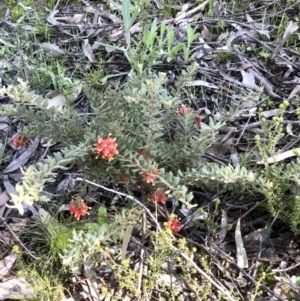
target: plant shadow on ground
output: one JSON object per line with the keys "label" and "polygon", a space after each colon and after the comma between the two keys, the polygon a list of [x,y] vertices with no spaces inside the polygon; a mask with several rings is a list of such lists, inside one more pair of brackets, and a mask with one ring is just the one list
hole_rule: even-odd
{"label": "plant shadow on ground", "polygon": [[299,299],[299,226],[300,210],[299,183],[300,174],[299,145],[300,117],[298,80],[293,78],[299,73],[299,38],[297,22],[300,10],[298,1],[280,1],[270,2],[206,1],[183,5],[171,2],[127,1],[98,4],[73,1],[13,1],[7,0],[1,10],[0,44],[0,86],[0,128],[1,200],[2,262],[16,254],[14,267],[5,271],[0,287],[13,278],[20,282],[26,279],[35,300],[157,300],[286,300]]}

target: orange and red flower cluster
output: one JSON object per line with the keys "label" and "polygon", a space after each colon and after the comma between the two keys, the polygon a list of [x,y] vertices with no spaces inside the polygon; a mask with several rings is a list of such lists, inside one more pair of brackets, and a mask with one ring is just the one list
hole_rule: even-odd
{"label": "orange and red flower cluster", "polygon": [[195,117],[195,122],[198,128],[200,129],[201,127],[201,120],[202,122],[201,117],[202,116],[198,115]]}
{"label": "orange and red flower cluster", "polygon": [[171,231],[176,233],[180,231],[181,229],[181,225],[178,219],[176,218],[172,218],[168,221],[167,226]]}
{"label": "orange and red flower cluster", "polygon": [[115,138],[111,138],[110,135],[105,139],[103,139],[99,137],[97,139],[97,144],[95,148],[96,158],[102,157],[100,158],[104,159],[108,159],[109,161],[113,160],[114,156],[116,156],[118,153],[117,146],[119,145],[114,141],[116,140]]}
{"label": "orange and red flower cluster", "polygon": [[145,181],[148,183],[150,183],[154,185],[154,180],[157,174],[158,175],[160,171],[159,169],[156,169],[155,174],[151,174],[143,172],[141,175],[142,178],[147,180]]}
{"label": "orange and red flower cluster", "polygon": [[[189,107],[183,104],[177,109],[177,114],[180,116],[184,116],[185,114],[190,113],[192,109]],[[201,127],[201,116],[199,115],[198,114],[195,118],[195,122],[198,128],[200,129]]]}
{"label": "orange and red flower cluster", "polygon": [[77,220],[79,220],[81,216],[88,214],[88,210],[90,209],[85,203],[83,199],[79,196],[76,197],[76,198],[72,200],[69,204],[70,208],[70,213],[75,216]]}
{"label": "orange and red flower cluster", "polygon": [[30,139],[26,136],[17,134],[12,140],[12,143],[15,147],[20,148],[24,147],[25,145],[29,140]]}
{"label": "orange and red flower cluster", "polygon": [[186,106],[187,105],[182,104],[180,107],[180,108],[177,109],[177,113],[178,115],[183,116],[188,113],[191,112],[191,108]]}
{"label": "orange and red flower cluster", "polygon": [[150,199],[153,201],[155,201],[155,202],[164,204],[166,202],[167,198],[165,194],[163,193],[158,194],[154,193],[153,194]]}

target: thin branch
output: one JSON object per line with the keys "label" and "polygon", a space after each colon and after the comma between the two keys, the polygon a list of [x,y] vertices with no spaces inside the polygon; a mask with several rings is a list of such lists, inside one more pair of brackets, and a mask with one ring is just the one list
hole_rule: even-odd
{"label": "thin branch", "polygon": [[32,254],[30,250],[26,247],[16,235],[10,227],[3,218],[3,217],[0,216],[0,218],[3,223],[10,233],[11,233],[14,238],[20,245],[25,251],[29,256],[36,260],[39,260],[39,258]]}
{"label": "thin branch", "polygon": [[[194,261],[186,254],[181,250],[177,248],[171,244],[170,247],[178,254],[188,262],[203,276],[209,281],[210,281],[213,286],[222,293],[231,301],[235,301],[235,298],[232,297],[230,292],[224,287],[215,282],[207,273],[200,269]],[[117,191],[106,187],[85,179],[81,178],[76,178],[76,180],[85,182],[108,191],[125,197],[131,200],[144,209],[149,216],[150,216],[157,226],[157,230],[160,232],[162,231],[160,226],[156,219],[147,207],[138,200],[132,196]]]}
{"label": "thin branch", "polygon": [[138,200],[132,196],[115,190],[114,189],[110,189],[106,187],[93,182],[82,178],[76,178],[76,180],[81,181],[83,181],[90,184],[103,189],[105,190],[121,196],[123,196],[131,200],[144,209],[148,215],[149,215],[156,225],[159,231],[161,231],[161,228],[157,220],[148,208]]}

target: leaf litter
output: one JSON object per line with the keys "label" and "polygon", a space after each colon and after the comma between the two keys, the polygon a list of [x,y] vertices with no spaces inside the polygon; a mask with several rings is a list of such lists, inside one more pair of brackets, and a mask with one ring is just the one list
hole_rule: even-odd
{"label": "leaf litter", "polygon": [[[262,22],[262,10],[266,9],[268,15],[271,3],[260,4],[257,0],[256,6],[246,8],[247,13],[233,12],[228,16],[232,2],[215,1],[210,15],[207,14],[210,1],[205,1],[199,5],[190,3],[175,7],[176,15],[167,20],[168,25],[175,30],[176,42],[186,39],[185,24],[195,24],[201,35],[192,46],[193,57],[200,63],[197,80],[186,82],[185,87],[195,87],[204,90],[203,100],[195,100],[195,107],[204,119],[213,114],[217,117],[218,110],[225,110],[227,101],[243,100],[241,105],[231,120],[231,129],[223,128],[224,138],[211,148],[205,160],[227,164],[231,161],[236,168],[249,149],[254,150],[253,140],[256,134],[264,135],[260,122],[257,122],[259,100],[268,98],[278,102],[286,99],[296,103],[299,92],[299,78],[290,76],[300,72],[299,60],[300,54],[286,43],[300,29],[293,21],[288,22],[281,38],[277,41],[274,36],[274,29],[269,16]],[[119,13],[121,8],[120,4],[112,2],[114,9],[110,10],[104,6],[94,6],[84,1],[79,7],[73,6],[66,7],[60,6],[58,1],[52,11],[46,11],[46,20],[57,34],[51,41],[37,43],[28,39],[29,46],[36,50],[35,55],[42,54],[50,58],[65,58],[69,59],[73,56],[85,63],[97,64],[104,52],[109,58],[106,62],[112,72],[106,77],[113,80],[129,72],[121,72],[129,65],[125,58],[118,53],[124,44],[124,30]],[[292,242],[297,238],[272,237],[266,229],[257,228],[253,231],[243,229],[237,212],[247,213],[251,207],[251,196],[248,203],[241,203],[228,194],[222,194],[231,200],[233,205],[231,211],[224,205],[219,227],[218,243],[222,246],[227,254],[235,253],[237,259],[233,262],[228,260],[235,267],[232,272],[231,285],[239,293],[251,277],[251,272],[247,270],[249,261],[258,262],[264,257],[268,261],[282,262],[287,258],[294,263],[299,252]],[[27,61],[26,52],[22,49],[16,49],[13,38],[10,39],[0,31],[0,43],[16,51],[15,61],[0,60],[0,79],[6,84],[12,80],[1,71],[7,72],[12,68],[21,68],[20,56]],[[3,174],[8,175],[26,165],[36,154],[40,148],[39,141],[35,138],[22,154],[3,166]],[[210,212],[191,211],[186,219],[186,227],[194,230],[186,233],[189,240],[199,237],[213,246],[214,242],[208,234],[196,229],[192,221],[200,222],[211,217]],[[278,277],[276,287],[272,289],[264,286],[265,300],[289,300],[280,287],[285,284],[291,286],[291,281],[285,272],[285,277]],[[98,283],[96,273],[87,265],[90,276],[82,287],[88,300],[96,300],[100,296],[94,288]],[[299,146],[298,142],[283,152],[267,159],[269,164],[295,157]],[[67,193],[74,188],[74,179],[62,176],[51,193]],[[179,287],[183,287],[178,273],[164,273],[159,280],[171,289],[174,282],[179,282]],[[49,106],[62,109],[66,102],[65,96],[59,90],[56,96],[48,100]],[[8,199],[12,184],[3,178],[3,185],[7,188],[0,193],[1,210]],[[13,255],[7,255],[1,262],[4,267],[0,268],[1,273],[6,275],[13,266]],[[124,238],[122,255],[123,259],[130,248],[130,242],[135,238],[129,227],[128,232]],[[208,192],[198,197],[203,208],[211,207],[215,200]],[[2,141],[8,131],[16,131],[16,125],[3,122],[0,127]],[[20,28],[21,19],[14,23],[6,18],[1,21],[1,26],[14,29]],[[141,21],[137,19],[130,30],[134,40],[141,31]],[[277,109],[264,110],[260,115],[269,120],[278,113]],[[21,28],[28,34],[40,31],[35,26],[27,24]],[[172,66],[165,63],[171,74],[177,68],[183,68],[180,59]],[[227,228],[229,221],[237,224],[234,233]],[[15,278],[17,285],[24,288],[24,278]],[[294,6],[284,8],[292,19]],[[164,6],[159,1],[155,1],[157,10],[161,11]],[[80,46],[74,50],[69,45],[75,42],[80,42]],[[221,253],[216,253],[217,263],[221,266]],[[297,129],[294,135],[291,129],[287,128],[291,137],[300,133]],[[7,291],[0,294],[1,301],[8,296]],[[32,293],[24,290],[21,297],[26,297]],[[234,234],[236,250],[231,247]],[[261,246],[253,250],[252,246],[257,242]],[[31,7],[25,7],[26,14],[30,14]],[[269,66],[267,58],[276,59]],[[281,245],[289,246],[289,250],[280,248]],[[2,94],[0,101],[5,103],[6,99]],[[215,34],[217,25],[221,27],[219,32]],[[253,55],[254,50],[259,50],[259,55]],[[153,20],[154,16],[149,13],[149,19]],[[273,256],[269,254],[271,244]],[[74,29],[79,30],[78,34],[74,34]],[[243,50],[235,45],[243,45]],[[238,279],[234,283],[234,273]],[[157,18],[159,24],[163,18]],[[259,160],[254,164],[263,164]],[[252,215],[248,221],[252,227],[251,221]],[[242,237],[242,232],[249,233]],[[5,211],[12,215],[13,211]],[[207,99],[214,100],[207,103]],[[10,258],[8,264],[3,265]]]}

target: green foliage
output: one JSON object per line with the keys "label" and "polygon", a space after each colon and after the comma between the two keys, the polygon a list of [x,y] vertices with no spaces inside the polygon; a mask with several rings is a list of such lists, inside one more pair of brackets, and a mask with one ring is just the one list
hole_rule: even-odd
{"label": "green foliage", "polygon": [[[164,73],[155,74],[142,68],[137,72],[132,71],[122,85],[112,82],[100,92],[89,85],[82,89],[89,100],[92,112],[87,123],[81,123],[81,114],[70,100],[65,107],[58,110],[49,106],[47,100],[33,92],[27,84],[21,81],[17,87],[10,86],[1,90],[6,93],[14,100],[15,106],[2,106],[2,113],[24,117],[30,122],[24,129],[25,133],[38,137],[49,137],[52,143],[61,145],[61,150],[22,171],[23,175],[22,182],[17,184],[12,199],[14,206],[22,213],[23,208],[22,203],[32,204],[38,201],[49,201],[50,197],[44,194],[43,190],[47,184],[54,181],[58,169],[70,169],[74,164],[84,162],[84,176],[97,183],[106,182],[118,182],[121,177],[125,177],[129,186],[139,185],[146,193],[157,188],[163,188],[168,196],[174,197],[178,206],[191,208],[193,196],[188,187],[200,187],[207,190],[218,191],[230,191],[234,193],[245,194],[249,191],[258,193],[266,198],[269,211],[275,214],[280,210],[280,217],[288,222],[295,232],[299,232],[298,221],[300,217],[300,199],[296,192],[299,188],[300,160],[284,165],[277,163],[271,165],[268,161],[279,153],[278,143],[283,136],[282,117],[289,105],[286,101],[280,106],[278,115],[270,123],[261,117],[261,122],[265,137],[256,136],[257,152],[250,153],[250,159],[261,162],[257,165],[225,166],[214,163],[201,163],[202,157],[219,138],[219,129],[232,120],[248,100],[252,101],[260,97],[261,91],[254,91],[246,96],[236,96],[235,102],[221,111],[218,120],[212,118],[202,123],[199,129],[195,121],[196,113],[192,110],[187,110],[181,115],[177,110],[183,102],[176,95],[181,95],[186,83],[192,81],[198,66],[194,65],[177,77],[180,85],[171,89],[166,88],[166,77]],[[100,255],[109,257],[121,287],[130,288],[134,295],[138,276],[124,262],[119,264],[120,254],[112,254],[108,244],[121,242],[129,223],[139,228],[139,219],[135,209],[126,209],[114,215],[114,220],[108,220],[105,209],[100,208],[98,212],[98,223],[88,223],[81,228],[73,229],[72,237],[62,237],[64,243],[59,246],[63,263],[74,271],[78,270],[82,263],[92,265]],[[161,263],[169,256],[175,255],[171,245],[162,247],[158,236],[156,250],[151,262],[152,281],[144,282],[151,289],[159,279],[158,275],[161,271]],[[117,141],[119,154],[111,161],[95,157],[95,144],[97,136],[105,139],[109,135]],[[69,79],[64,76],[55,80],[58,87],[73,90],[68,85]],[[208,295],[212,286],[197,287],[196,281],[190,280],[200,294]],[[144,174],[152,176],[154,187],[150,187],[143,178]],[[61,242],[54,229],[52,243],[56,245]],[[203,261],[203,268],[209,270],[209,262]],[[213,224],[207,223],[207,227],[214,228]],[[292,188],[295,194],[288,193]],[[192,102],[186,98],[186,103]],[[268,142],[262,144],[262,139]],[[256,290],[255,295],[260,292]]]}
{"label": "green foliage", "polygon": [[[17,185],[12,196],[13,206],[23,213],[22,203],[31,204],[52,200],[50,196],[44,193],[45,186],[55,180],[58,170],[68,170],[78,163],[82,168],[83,176],[97,183],[118,183],[121,177],[126,179],[126,188],[137,186],[145,193],[144,201],[156,188],[163,188],[166,195],[172,197],[177,206],[191,208],[193,197],[190,188],[200,188],[207,191],[227,191],[244,196],[248,193],[258,194],[266,200],[266,207],[274,215],[279,211],[279,218],[287,222],[295,233],[300,233],[299,221],[300,217],[300,157],[289,163],[270,163],[281,151],[279,144],[285,133],[283,118],[289,104],[285,101],[279,108],[279,114],[270,121],[260,117],[263,135],[255,137],[256,149],[246,154],[249,158],[236,167],[205,162],[202,157],[220,140],[219,130],[230,122],[236,120],[236,115],[249,103],[257,105],[263,90],[249,91],[244,95],[232,95],[232,101],[221,105],[218,114],[203,122],[200,129],[195,122],[196,112],[191,110],[181,115],[176,111],[183,103],[191,105],[194,101],[191,85],[199,66],[195,64],[176,74],[176,85],[171,87],[164,73],[155,74],[151,67],[160,65],[163,61],[172,62],[178,59],[188,65],[193,61],[191,44],[197,41],[199,28],[187,24],[182,42],[178,42],[175,28],[156,19],[148,24],[148,10],[155,11],[148,0],[134,1],[124,0],[121,5],[113,3],[114,9],[119,10],[124,26],[125,46],[114,46],[97,43],[107,48],[122,51],[133,69],[122,83],[108,80],[116,75],[109,75],[102,60],[94,69],[90,67],[84,73],[76,69],[71,76],[68,70],[67,62],[58,58],[46,60],[44,51],[35,52],[18,72],[18,76],[28,79],[34,90],[22,80],[18,86],[11,86],[0,89],[14,101],[14,105],[2,105],[0,113],[20,117],[28,122],[22,131],[31,137],[48,138],[50,150],[54,144],[57,150],[41,161],[22,170],[23,178]],[[121,252],[109,247],[121,244],[128,225],[133,225],[135,229],[140,230],[141,209],[131,208],[130,202],[125,209],[112,211],[108,217],[107,209],[101,206],[97,213],[97,220],[73,228],[59,223],[45,224],[45,239],[53,258],[59,258],[69,268],[76,272],[83,265],[90,266],[102,257],[114,272],[120,288],[128,289],[138,298],[139,275],[133,267],[134,263],[131,258],[121,261]],[[188,279],[196,294],[207,301],[212,291],[212,283],[199,285],[199,274],[181,258],[173,259],[178,254],[173,246],[178,243],[178,249],[193,259],[195,251],[191,249],[183,238],[177,241],[169,230],[154,233],[147,227],[146,234],[153,246],[153,253],[149,255],[148,278],[143,278],[143,286],[150,291],[162,285],[160,279],[166,261],[176,262],[181,269],[184,280]],[[40,7],[35,7],[32,0],[23,1],[19,6],[15,0],[6,0],[6,4],[12,9],[12,19],[22,23],[29,15],[22,5],[34,7],[32,24],[40,31],[34,38],[36,45],[42,40],[50,40],[52,30],[42,18],[42,5],[53,8],[57,1],[41,1]],[[41,273],[41,262],[32,267],[32,273],[27,273],[37,287],[39,300],[60,300],[63,295],[62,285],[51,274]],[[117,140],[119,154],[111,161],[95,158],[95,145],[97,137],[105,138],[109,135]],[[59,109],[49,106],[49,102],[36,90],[43,92],[49,89],[58,89],[67,99],[67,104]],[[200,223],[214,239],[217,234],[219,199],[216,203],[215,209],[208,219]],[[90,106],[88,114],[83,113],[73,102],[81,89],[82,82],[75,77],[76,71],[84,82],[83,91]],[[275,14],[278,38],[282,37],[290,20],[284,13],[280,18]],[[251,300],[260,294],[260,283],[271,280],[263,271],[259,271],[260,277],[255,285]],[[172,14],[177,11],[172,1],[165,0],[160,2],[163,7],[162,12]],[[206,273],[210,273],[213,263],[203,254],[199,260],[201,266]],[[10,60],[17,55],[4,42],[0,55]],[[249,6],[233,1],[233,6],[228,9],[228,13],[241,12]],[[270,55],[268,48],[254,49],[248,49],[269,61]],[[218,52],[219,62],[226,63],[232,58],[233,52]],[[226,29],[222,19],[216,28],[212,28],[212,33],[224,33]],[[299,41],[299,34],[289,36],[286,45],[294,45]],[[132,26],[138,19],[141,30],[133,36],[130,31]],[[261,100],[262,106],[275,108],[275,104],[267,97]],[[9,155],[4,146],[0,151],[0,163],[4,162]],[[15,45],[23,51],[23,42],[18,36]],[[178,291],[174,286],[170,296],[176,300]],[[207,9],[211,12],[216,1],[210,0]],[[146,183],[145,175],[153,176],[153,183]],[[165,294],[170,297],[169,288],[163,287]],[[25,53],[34,53],[29,45]],[[296,114],[300,117],[300,109],[296,109]],[[61,0],[60,5],[69,2]]]}
{"label": "green foliage", "polygon": [[32,165],[25,171],[21,169],[23,176],[22,180],[23,180],[22,184],[16,183],[15,192],[11,194],[11,198],[14,205],[11,207],[18,209],[21,214],[23,213],[23,208],[22,203],[32,205],[36,201],[48,201],[50,197],[42,194],[45,184],[55,181],[56,170],[61,169],[66,170],[74,163],[76,159],[83,158],[88,152],[91,149],[82,143],[77,146],[70,146],[69,148],[65,148],[51,156],[48,157],[44,160],[38,163],[34,166]]}
{"label": "green foliage", "polygon": [[52,273],[53,271],[45,269],[43,264],[41,268],[32,268],[31,271],[28,271],[26,276],[31,283],[36,294],[36,300],[42,301],[55,300],[62,300],[65,295],[65,290],[62,284],[59,279],[63,279],[60,274],[60,278],[56,275]]}
{"label": "green foliage", "polygon": [[226,63],[230,62],[233,57],[233,54],[231,50],[227,51],[221,52],[223,51],[218,52],[218,61],[222,64],[226,64]]}
{"label": "green foliage", "polygon": [[107,78],[107,72],[102,61],[100,61],[95,69],[90,70],[90,72],[86,73],[85,76],[85,80],[87,84],[95,89],[103,89],[104,85],[106,84]]}
{"label": "green foliage", "polygon": [[276,275],[273,273],[269,271],[270,266],[266,263],[262,263],[259,267],[258,269],[258,273],[261,275],[262,279],[268,286],[272,285],[276,283]]}
{"label": "green foliage", "polygon": [[[278,163],[271,165],[267,161],[281,151],[276,147],[283,135],[282,117],[289,104],[285,101],[280,107],[279,113],[271,123],[261,117],[261,122],[267,143],[261,143],[262,137],[257,136],[256,141],[258,152],[251,155],[265,164],[256,168],[224,166],[213,163],[200,164],[200,160],[207,150],[218,139],[218,130],[227,122],[233,118],[247,100],[252,101],[260,95],[260,91],[239,98],[222,113],[217,122],[211,118],[208,123],[202,123],[200,130],[195,123],[196,114],[191,110],[181,115],[175,110],[183,103],[175,96],[179,93],[178,88],[170,91],[165,88],[166,79],[164,74],[155,75],[150,72],[141,71],[131,73],[121,87],[116,83],[100,92],[88,86],[83,89],[91,104],[93,114],[87,126],[83,127],[77,110],[70,105],[59,111],[48,107],[48,101],[28,90],[28,85],[22,81],[18,87],[8,87],[2,90],[15,100],[16,107],[2,107],[3,113],[15,114],[27,118],[30,122],[23,132],[40,137],[49,137],[53,143],[61,143],[64,149],[23,172],[23,184],[16,184],[16,193],[11,197],[15,207],[22,211],[22,202],[30,204],[38,200],[43,202],[50,199],[42,193],[45,184],[54,181],[56,170],[69,168],[75,163],[84,159],[86,176],[96,182],[107,181],[118,182],[121,177],[125,177],[131,185],[142,182],[142,174],[151,174],[156,187],[164,188],[167,194],[174,197],[184,206],[190,208],[193,195],[189,192],[188,187],[200,187],[215,190],[219,189],[246,192],[250,189],[264,195],[268,201],[269,210],[274,214],[280,209],[285,209],[280,215],[283,219],[288,220],[294,231],[298,231],[297,226],[300,212],[298,196],[286,195],[292,184],[299,188],[299,160],[284,166]],[[93,150],[96,137],[106,138],[109,134],[117,140],[119,155],[112,161],[96,159]],[[178,82],[183,84],[192,78],[197,66],[193,66],[178,77]],[[289,199],[288,203],[282,200]],[[60,79],[64,82],[69,80]]]}
{"label": "green foliage", "polygon": [[73,272],[78,270],[81,264],[89,262],[95,262],[99,256],[104,254],[106,251],[106,247],[110,242],[119,243],[123,240],[125,230],[130,224],[135,225],[139,223],[140,213],[135,209],[124,209],[116,215],[113,221],[104,222],[102,213],[100,210],[100,216],[101,224],[93,225],[93,227],[86,227],[86,225],[73,230],[73,234],[69,241],[68,245],[61,256],[63,264],[71,268]]}
{"label": "green foliage", "polygon": [[[0,110],[0,114],[13,115],[17,115],[31,121],[25,129],[28,135],[33,135],[38,138],[45,137],[55,142],[59,142],[65,145],[72,144],[83,140],[84,131],[83,130],[80,119],[78,117],[78,112],[72,108],[72,104],[70,104],[59,111],[53,107],[49,107],[48,100],[36,94],[32,91],[29,91],[30,88],[26,82],[20,81],[19,86],[8,86],[7,88],[3,88],[2,91],[15,100],[16,106],[3,106]],[[75,92],[73,87],[73,91],[69,85],[68,93],[70,98]],[[63,79],[59,85],[63,90],[65,80]],[[77,80],[72,83],[78,85]]]}
{"label": "green foliage", "polygon": [[[153,21],[150,28],[145,28],[141,34],[139,41],[135,43],[134,47],[132,46],[132,42],[130,38],[130,31],[126,29],[134,20],[139,10],[135,11],[132,16],[132,19],[128,19],[128,10],[123,8],[123,19],[126,20],[125,25],[125,35],[127,46],[127,48],[108,45],[98,42],[98,44],[113,49],[121,51],[127,58],[134,70],[138,72],[153,66],[158,65],[162,62],[161,59],[166,59],[169,63],[179,55],[183,56],[184,62],[192,61],[191,54],[191,44],[197,39],[199,35],[194,28],[187,24],[186,30],[187,34],[186,38],[186,42],[182,42],[176,43],[175,38],[175,29],[167,27],[167,24],[164,20],[158,27],[157,20]],[[124,6],[127,1],[123,1]]]}
{"label": "green foliage", "polygon": [[197,30],[189,25],[188,24],[186,29],[187,37],[187,41],[183,42],[175,43],[175,32],[174,28],[167,27],[167,24],[164,20],[158,27],[156,20],[154,20],[149,30],[148,27],[143,31],[140,42],[137,43],[136,48],[129,53],[130,61],[133,66],[135,70],[139,70],[140,66],[150,66],[157,65],[161,63],[160,59],[165,58],[169,62],[175,59],[177,55],[183,55],[185,63],[191,59],[191,43],[197,39],[199,35],[196,31]]}
{"label": "green foliage", "polygon": [[[269,210],[274,215],[279,211],[279,217],[287,222],[295,233],[300,233],[299,223],[300,213],[300,199],[298,194],[300,182],[299,180],[300,170],[300,160],[298,157],[296,161],[285,164],[278,163],[270,164],[268,160],[272,159],[282,151],[278,147],[278,143],[284,136],[284,130],[282,122],[284,114],[289,105],[289,101],[285,101],[280,105],[278,115],[273,117],[272,122],[268,122],[263,116],[260,120],[262,128],[265,134],[264,138],[267,143],[263,142],[261,137],[257,135],[255,138],[257,147],[259,151],[257,154],[259,161],[264,164],[264,168],[260,172],[261,176],[259,177],[262,183],[259,187],[259,191],[267,197]],[[297,154],[297,150],[295,150],[295,154]],[[292,193],[289,192],[292,188]]]}
{"label": "green foliage", "polygon": [[271,57],[272,54],[269,52],[267,48],[263,47],[258,53],[258,55],[267,60]]}
{"label": "green foliage", "polygon": [[[15,21],[21,17],[25,12],[24,8],[20,5],[19,6],[18,1],[12,0],[5,0],[5,4],[11,9],[11,15],[13,20]],[[22,1],[23,6],[30,6],[35,3],[34,2],[33,0],[26,0]]]}
{"label": "green foliage", "polygon": [[[17,271],[17,275],[22,278],[26,279],[30,290],[32,289],[34,294],[30,300],[36,301],[61,300],[65,295],[65,289],[63,286],[62,281],[67,281],[71,274],[64,269],[55,267],[49,259],[44,257],[28,265],[24,260],[22,256],[22,252],[16,244],[13,248],[13,253],[17,256],[17,260],[14,267]],[[47,268],[45,270],[45,263],[47,264]]]}

